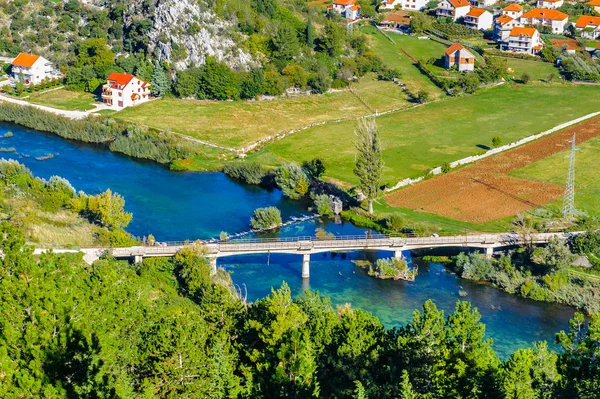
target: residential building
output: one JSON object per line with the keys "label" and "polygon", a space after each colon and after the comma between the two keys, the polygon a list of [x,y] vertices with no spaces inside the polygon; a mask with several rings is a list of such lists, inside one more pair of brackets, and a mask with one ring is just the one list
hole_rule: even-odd
{"label": "residential building", "polygon": [[474,70],[475,64],[474,66],[475,59],[474,55],[465,48],[464,46],[457,42],[455,43],[446,50],[444,58],[445,68],[448,69],[452,68],[453,66],[457,66],[458,70],[462,72],[469,72]]}
{"label": "residential building", "polygon": [[20,53],[12,62],[11,74],[15,80],[22,81],[25,85],[34,84],[40,84],[43,80],[58,78],[61,76],[60,72],[55,69],[50,61],[40,56],[31,54]]}
{"label": "residential building", "polygon": [[394,9],[399,8],[404,10],[419,11],[425,10],[427,5],[428,0],[383,0],[381,4],[380,9]]}
{"label": "residential building", "polygon": [[521,27],[522,25],[518,18],[514,18],[508,15],[504,14],[499,16],[495,19],[493,27],[494,31],[494,39],[499,42],[507,43],[510,33],[514,27]]}
{"label": "residential building", "polygon": [[493,22],[493,16],[490,12],[485,9],[481,8],[471,8],[464,18],[464,22],[467,27],[478,30],[487,30],[492,28]]}
{"label": "residential building", "polygon": [[460,18],[466,16],[472,6],[468,0],[442,0],[438,5],[436,12],[437,17],[451,17],[455,21]]}
{"label": "residential building", "polygon": [[564,0],[537,0],[537,6],[538,8],[557,9],[561,7],[564,3]]}
{"label": "residential building", "polygon": [[585,4],[594,8],[595,12],[600,13],[600,0],[592,0],[588,2]]}
{"label": "residential building", "polygon": [[403,31],[408,31],[410,27],[410,21],[411,17],[408,11],[401,10],[397,10],[386,13],[384,17],[378,25],[380,26]]}
{"label": "residential building", "polygon": [[501,13],[502,15],[506,15],[514,19],[516,19],[520,18],[523,14],[523,7],[516,3],[513,3],[503,8]]}
{"label": "residential building", "polygon": [[541,50],[543,45],[539,32],[535,28],[529,27],[514,27],[509,34],[508,45],[503,49],[506,51],[534,55]]}
{"label": "residential building", "polygon": [[589,16],[581,15],[575,25],[576,32],[580,33],[581,37],[586,39],[590,39],[594,40],[600,36],[600,17]]}
{"label": "residential building", "polygon": [[484,8],[489,7],[497,3],[497,0],[469,0],[470,3],[472,7],[480,8]]}
{"label": "residential building", "polygon": [[150,96],[150,84],[139,79],[133,75],[122,73],[112,73],[107,79],[107,83],[102,86],[102,92],[101,96],[104,104],[111,108],[118,110],[131,106],[135,106],[148,101]]}
{"label": "residential building", "polygon": [[357,5],[357,0],[334,0],[333,4],[328,5],[328,12],[332,11],[337,13],[347,19],[353,20],[357,19],[360,15],[360,11],[361,9],[360,5]]}
{"label": "residential building", "polygon": [[525,25],[543,25],[551,28],[553,34],[562,34],[568,21],[568,15],[557,10],[537,8],[524,13],[520,18],[520,22]]}

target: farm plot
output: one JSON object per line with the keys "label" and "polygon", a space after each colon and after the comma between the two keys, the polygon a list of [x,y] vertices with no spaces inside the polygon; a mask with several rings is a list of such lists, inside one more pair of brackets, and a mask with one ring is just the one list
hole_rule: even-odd
{"label": "farm plot", "polygon": [[444,175],[390,194],[386,198],[387,203],[393,206],[432,213],[470,223],[482,223],[511,216],[529,209],[545,205],[561,197],[564,187],[560,184],[524,179],[509,175],[513,171],[569,148],[573,133],[577,132],[578,142],[582,142],[600,135],[600,118],[595,118],[510,151],[506,152]]}

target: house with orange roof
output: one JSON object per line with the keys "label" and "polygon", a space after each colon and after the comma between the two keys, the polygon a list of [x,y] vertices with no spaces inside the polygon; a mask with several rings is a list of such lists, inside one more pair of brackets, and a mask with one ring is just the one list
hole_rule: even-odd
{"label": "house with orange roof", "polygon": [[395,9],[399,8],[403,10],[422,11],[426,9],[427,4],[428,0],[383,0],[380,5],[380,9]]}
{"label": "house with orange roof", "polygon": [[125,73],[111,73],[107,79],[107,83],[102,86],[102,91],[101,96],[104,104],[109,107],[116,110],[120,110],[130,106],[134,106],[149,101],[150,95],[150,84],[139,79],[133,75]]}
{"label": "house with orange roof", "polygon": [[450,69],[455,65],[459,71],[464,72],[469,72],[474,71],[475,65],[475,59],[474,55],[470,52],[461,44],[459,42],[455,43],[447,49],[446,49],[444,57],[444,64],[446,69]]}
{"label": "house with orange roof", "polygon": [[542,49],[543,45],[539,32],[534,27],[514,27],[509,34],[508,43],[503,49],[505,51],[535,55]]}
{"label": "house with orange roof", "polygon": [[585,4],[589,6],[593,7],[595,12],[600,13],[600,0],[592,0],[586,3]]}
{"label": "house with orange roof", "polygon": [[334,0],[332,4],[328,6],[328,12],[332,11],[338,13],[343,17],[350,20],[355,20],[360,16],[361,6],[357,4],[357,0]]}
{"label": "house with orange roof", "polygon": [[27,85],[32,84],[40,84],[43,80],[59,78],[61,76],[60,72],[55,69],[50,61],[40,56],[31,54],[21,53],[12,61],[11,75],[14,79],[22,82]]}
{"label": "house with orange roof", "polygon": [[439,18],[445,18],[450,17],[455,21],[460,18],[465,16],[469,12],[471,8],[471,3],[467,0],[441,0],[436,10],[436,16]]}
{"label": "house with orange roof", "polygon": [[525,25],[543,25],[551,28],[553,34],[560,34],[564,33],[566,24],[568,23],[568,15],[555,9],[535,8],[523,14],[520,19],[521,23]]}
{"label": "house with orange roof", "polygon": [[582,38],[591,39],[593,40],[600,37],[600,17],[581,15],[575,24],[575,30],[580,34]]}
{"label": "house with orange roof", "polygon": [[471,8],[464,18],[464,22],[467,27],[478,30],[488,30],[492,28],[493,22],[493,16],[490,12],[485,9],[481,8]]}
{"label": "house with orange roof", "polygon": [[523,14],[523,10],[524,10],[522,6],[516,3],[512,3],[502,9],[501,14],[502,15],[506,15],[514,19],[516,19],[520,18]]}
{"label": "house with orange roof", "polygon": [[494,33],[494,39],[498,42],[507,43],[511,30],[515,27],[522,27],[522,25],[519,18],[514,18],[506,14],[502,14],[495,18],[493,27]]}
{"label": "house with orange roof", "polygon": [[537,4],[536,2],[538,8],[557,9],[561,7],[564,3],[564,0],[537,0]]}
{"label": "house with orange roof", "polygon": [[403,31],[408,31],[410,27],[411,16],[409,11],[401,10],[395,10],[390,12],[386,13],[382,20],[378,24],[378,26]]}

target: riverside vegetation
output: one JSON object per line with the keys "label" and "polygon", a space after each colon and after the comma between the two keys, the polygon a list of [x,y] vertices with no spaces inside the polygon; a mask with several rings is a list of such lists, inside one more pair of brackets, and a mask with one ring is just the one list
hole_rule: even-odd
{"label": "riverside vegetation", "polygon": [[599,341],[600,316],[591,316],[587,329],[583,316],[577,313],[569,331],[557,334],[557,341],[564,350],[555,352],[544,342],[517,351],[504,361],[494,353],[478,311],[467,302],[457,302],[455,311],[447,316],[430,301],[414,313],[412,322],[400,328],[386,329],[375,316],[347,305],[334,309],[328,299],[310,291],[293,300],[287,284],[251,305],[239,298],[223,270],[211,277],[209,264],[200,247],[187,247],[173,259],[151,258],[136,266],[106,257],[89,266],[83,262],[80,255],[47,253],[35,259],[18,229],[4,222],[0,225],[0,245],[5,256],[0,260],[0,374],[0,396],[9,399],[24,396],[146,398],[204,397],[223,398],[319,397],[362,398],[597,398],[600,393]]}

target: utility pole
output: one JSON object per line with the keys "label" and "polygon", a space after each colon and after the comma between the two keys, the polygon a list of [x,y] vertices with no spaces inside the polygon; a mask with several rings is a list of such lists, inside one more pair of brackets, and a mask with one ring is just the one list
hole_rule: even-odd
{"label": "utility pole", "polygon": [[563,207],[562,212],[564,218],[569,219],[573,218],[575,214],[575,207],[574,203],[575,195],[575,154],[578,149],[576,146],[576,134],[574,134],[571,143],[571,151],[568,157],[569,159],[569,166],[567,180],[564,195]]}

